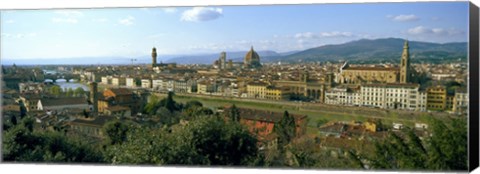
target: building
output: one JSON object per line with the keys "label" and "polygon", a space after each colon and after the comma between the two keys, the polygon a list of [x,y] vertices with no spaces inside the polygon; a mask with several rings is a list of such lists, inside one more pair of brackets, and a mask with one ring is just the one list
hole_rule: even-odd
{"label": "building", "polygon": [[418,101],[420,96],[424,96],[419,90],[420,85],[415,84],[389,83],[384,84],[365,84],[361,86],[361,105],[366,106],[379,108],[390,109],[394,109],[415,110],[419,111],[424,110],[423,101]]}
{"label": "building", "polygon": [[131,115],[136,114],[142,110],[144,103],[143,97],[135,94],[132,90],[125,88],[112,88],[110,89],[106,89],[101,97],[99,97],[98,104],[98,112],[103,113],[108,112],[108,110],[113,111],[110,108],[114,106],[119,106],[128,107],[131,111]]}
{"label": "building", "polygon": [[93,113],[97,113],[98,111],[98,87],[96,82],[91,82],[89,85],[90,91],[89,98],[90,104],[92,104],[93,105],[92,110]]}
{"label": "building", "polygon": [[442,111],[446,109],[447,101],[447,90],[445,86],[444,86],[436,85],[438,86],[433,86],[429,87],[426,89],[427,93],[427,110]]}
{"label": "building", "polygon": [[346,62],[341,66],[339,75],[340,73],[339,83],[344,84],[353,84],[376,83],[410,83],[412,77],[413,71],[410,65],[409,50],[408,41],[405,41],[402,54],[400,65],[399,67],[388,67],[384,66],[378,67],[379,66],[367,67],[352,67]]}
{"label": "building", "polygon": [[465,89],[461,90],[456,90],[453,102],[453,106],[452,111],[455,113],[460,114],[464,114],[468,113],[469,96]]}
{"label": "building", "polygon": [[[248,130],[253,134],[255,134],[260,141],[268,140],[268,137],[273,133],[273,129],[275,124],[279,123],[282,118],[284,113],[250,109],[244,108],[238,108],[240,117],[240,123],[247,126]],[[307,121],[307,115],[303,115],[291,114],[295,118],[296,132],[296,136],[299,137],[305,135],[306,131]],[[226,108],[224,113],[229,113],[231,108]]]}
{"label": "building", "polygon": [[112,77],[112,85],[119,87],[122,86],[126,86],[126,78],[124,77]]}
{"label": "building", "polygon": [[187,93],[188,88],[187,87],[187,81],[184,79],[178,79],[174,81],[174,92],[177,93]]}
{"label": "building", "polygon": [[141,87],[144,88],[151,89],[152,87],[152,79],[142,79],[141,82]]}
{"label": "building", "polygon": [[244,58],[244,68],[257,68],[261,67],[260,58],[260,57],[257,52],[254,51],[253,46],[252,46],[249,52],[248,51]]}
{"label": "building", "polygon": [[38,110],[45,111],[58,111],[66,109],[80,109],[89,110],[89,106],[87,101],[83,98],[79,97],[71,97],[67,98],[43,98],[39,100],[37,106]]}
{"label": "building", "polygon": [[270,85],[268,83],[256,81],[257,82],[251,82],[247,84],[247,95],[250,99],[251,98],[265,99],[267,87],[268,86]]}
{"label": "building", "polygon": [[409,50],[408,41],[405,41],[402,54],[400,68],[400,83],[407,83],[411,82],[411,71],[409,54]]}
{"label": "building", "polygon": [[98,117],[85,119],[76,119],[66,124],[70,127],[69,128],[68,134],[73,134],[90,137],[99,138],[105,138],[105,132],[103,131],[103,127],[107,122],[115,120],[115,117],[106,116],[102,116]]}
{"label": "building", "polygon": [[136,79],[132,77],[128,77],[127,79],[126,77],[126,86],[130,88],[134,88],[137,87],[137,79]]}
{"label": "building", "polygon": [[325,94],[325,104],[344,105],[353,106],[357,106],[361,105],[361,94],[359,90],[359,88],[358,88],[336,87],[326,91]]}
{"label": "building", "polygon": [[325,91],[329,89],[333,86],[333,73],[328,73],[322,76],[322,78],[318,80],[311,80],[308,71],[302,71],[298,80],[299,81],[287,80],[281,80],[273,81],[274,86],[284,88],[289,88],[288,95],[297,96],[303,96],[315,101],[323,103],[325,100]]}

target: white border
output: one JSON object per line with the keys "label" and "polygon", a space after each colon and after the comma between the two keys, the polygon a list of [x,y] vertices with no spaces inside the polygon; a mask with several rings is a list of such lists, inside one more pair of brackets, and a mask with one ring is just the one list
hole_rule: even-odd
{"label": "white border", "polygon": [[[219,5],[257,5],[280,4],[301,4],[324,3],[364,3],[387,2],[425,2],[429,0],[390,0],[386,1],[376,0],[235,0],[231,1],[213,0],[204,0],[200,1],[192,0],[182,0],[180,1],[168,0],[80,0],[0,0],[0,9],[4,10],[15,9],[43,9],[66,8],[97,8],[120,7],[147,7],[170,6],[196,6]],[[301,173],[413,173],[411,172],[400,172],[394,171],[390,172],[364,171],[342,171],[314,170],[264,169],[251,169],[239,168],[235,169],[229,168],[202,168],[170,167],[158,167],[110,166],[78,165],[50,165],[28,164],[0,164],[0,170],[3,173],[67,173],[71,174],[102,173],[113,173],[117,174],[128,173],[157,173],[161,172],[170,173],[189,173],[193,174],[212,173],[229,173],[233,174],[238,173],[273,173],[277,174],[284,173],[294,174]],[[480,0],[472,0],[472,2],[478,6],[480,5]],[[480,173],[480,169],[476,169],[474,173]],[[437,2],[450,0],[434,0]],[[464,2],[466,0],[455,0]],[[417,173],[426,173],[424,172],[414,172]]]}

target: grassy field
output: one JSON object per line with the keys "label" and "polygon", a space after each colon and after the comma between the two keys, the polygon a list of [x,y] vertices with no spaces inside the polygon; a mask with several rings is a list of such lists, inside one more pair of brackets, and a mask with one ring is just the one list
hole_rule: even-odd
{"label": "grassy field", "polygon": [[[318,120],[337,121],[365,121],[372,118],[381,119],[384,124],[388,125],[392,125],[392,123],[401,123],[405,125],[413,127],[415,123],[419,122],[426,123],[430,117],[433,117],[427,113],[412,113],[408,114],[393,110],[389,111],[384,114],[376,115],[364,115],[353,112],[347,113],[340,109],[338,112],[334,111],[326,111],[318,109],[314,109],[314,106],[305,107],[298,103],[290,102],[280,102],[276,103],[271,101],[260,101],[240,99],[225,98],[204,96],[176,95],[173,98],[178,102],[184,103],[188,101],[195,100],[200,101],[205,106],[213,109],[217,107],[227,106],[234,104],[239,107],[272,111],[278,112],[282,112],[286,110],[290,113],[308,115],[309,120],[308,125],[311,128],[316,128]],[[441,115],[443,116],[434,116],[444,121],[448,121],[448,117]],[[160,97],[165,97],[165,94],[159,94]],[[310,132],[315,130],[309,130]]]}

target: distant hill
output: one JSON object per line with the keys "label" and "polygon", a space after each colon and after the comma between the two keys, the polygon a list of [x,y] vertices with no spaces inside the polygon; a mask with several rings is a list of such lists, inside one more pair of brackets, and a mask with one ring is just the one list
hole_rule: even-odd
{"label": "distant hill", "polygon": [[[279,61],[286,62],[305,62],[328,61],[342,61],[347,60],[351,62],[364,63],[384,61],[389,61],[398,62],[400,58],[403,48],[404,40],[396,38],[385,38],[372,40],[364,39],[348,42],[343,44],[329,45],[322,46],[299,51],[293,51],[281,53],[268,50],[257,51],[261,58],[261,62],[275,62]],[[448,61],[456,60],[466,61],[467,55],[467,43],[465,42],[440,44],[427,42],[409,41],[410,53],[413,62],[435,62],[440,63]],[[15,63],[18,65],[64,64],[151,64],[151,55],[147,55],[135,57],[92,57],[52,59],[48,58],[38,59],[24,59],[20,60],[2,59],[1,61],[2,65],[11,65]],[[211,64],[220,57],[220,52],[216,53],[187,55],[158,55],[157,62],[185,64]],[[235,62],[242,62],[248,50],[244,51],[231,52],[227,51],[227,60],[231,59]],[[136,59],[132,63],[131,59]]]}
{"label": "distant hill", "polygon": [[[376,40],[363,39],[342,44],[334,45],[327,45],[309,49],[292,54],[277,58],[283,61],[288,61],[292,62],[301,61],[307,62],[308,61],[324,61],[331,60],[329,61],[342,60],[358,61],[385,60],[398,60],[401,55],[403,48],[404,40],[396,38],[388,38],[384,39],[374,39]],[[437,59],[443,60],[450,59],[466,58],[467,54],[467,42],[455,43],[447,43],[443,44],[423,42],[413,41],[409,41],[410,53],[412,61],[431,61]]]}

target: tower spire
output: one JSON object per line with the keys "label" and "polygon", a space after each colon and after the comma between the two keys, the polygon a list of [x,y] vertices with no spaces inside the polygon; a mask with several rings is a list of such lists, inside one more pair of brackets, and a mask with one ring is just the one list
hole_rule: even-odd
{"label": "tower spire", "polygon": [[409,83],[411,75],[409,55],[409,49],[408,40],[405,40],[402,54],[400,66],[400,83]]}

